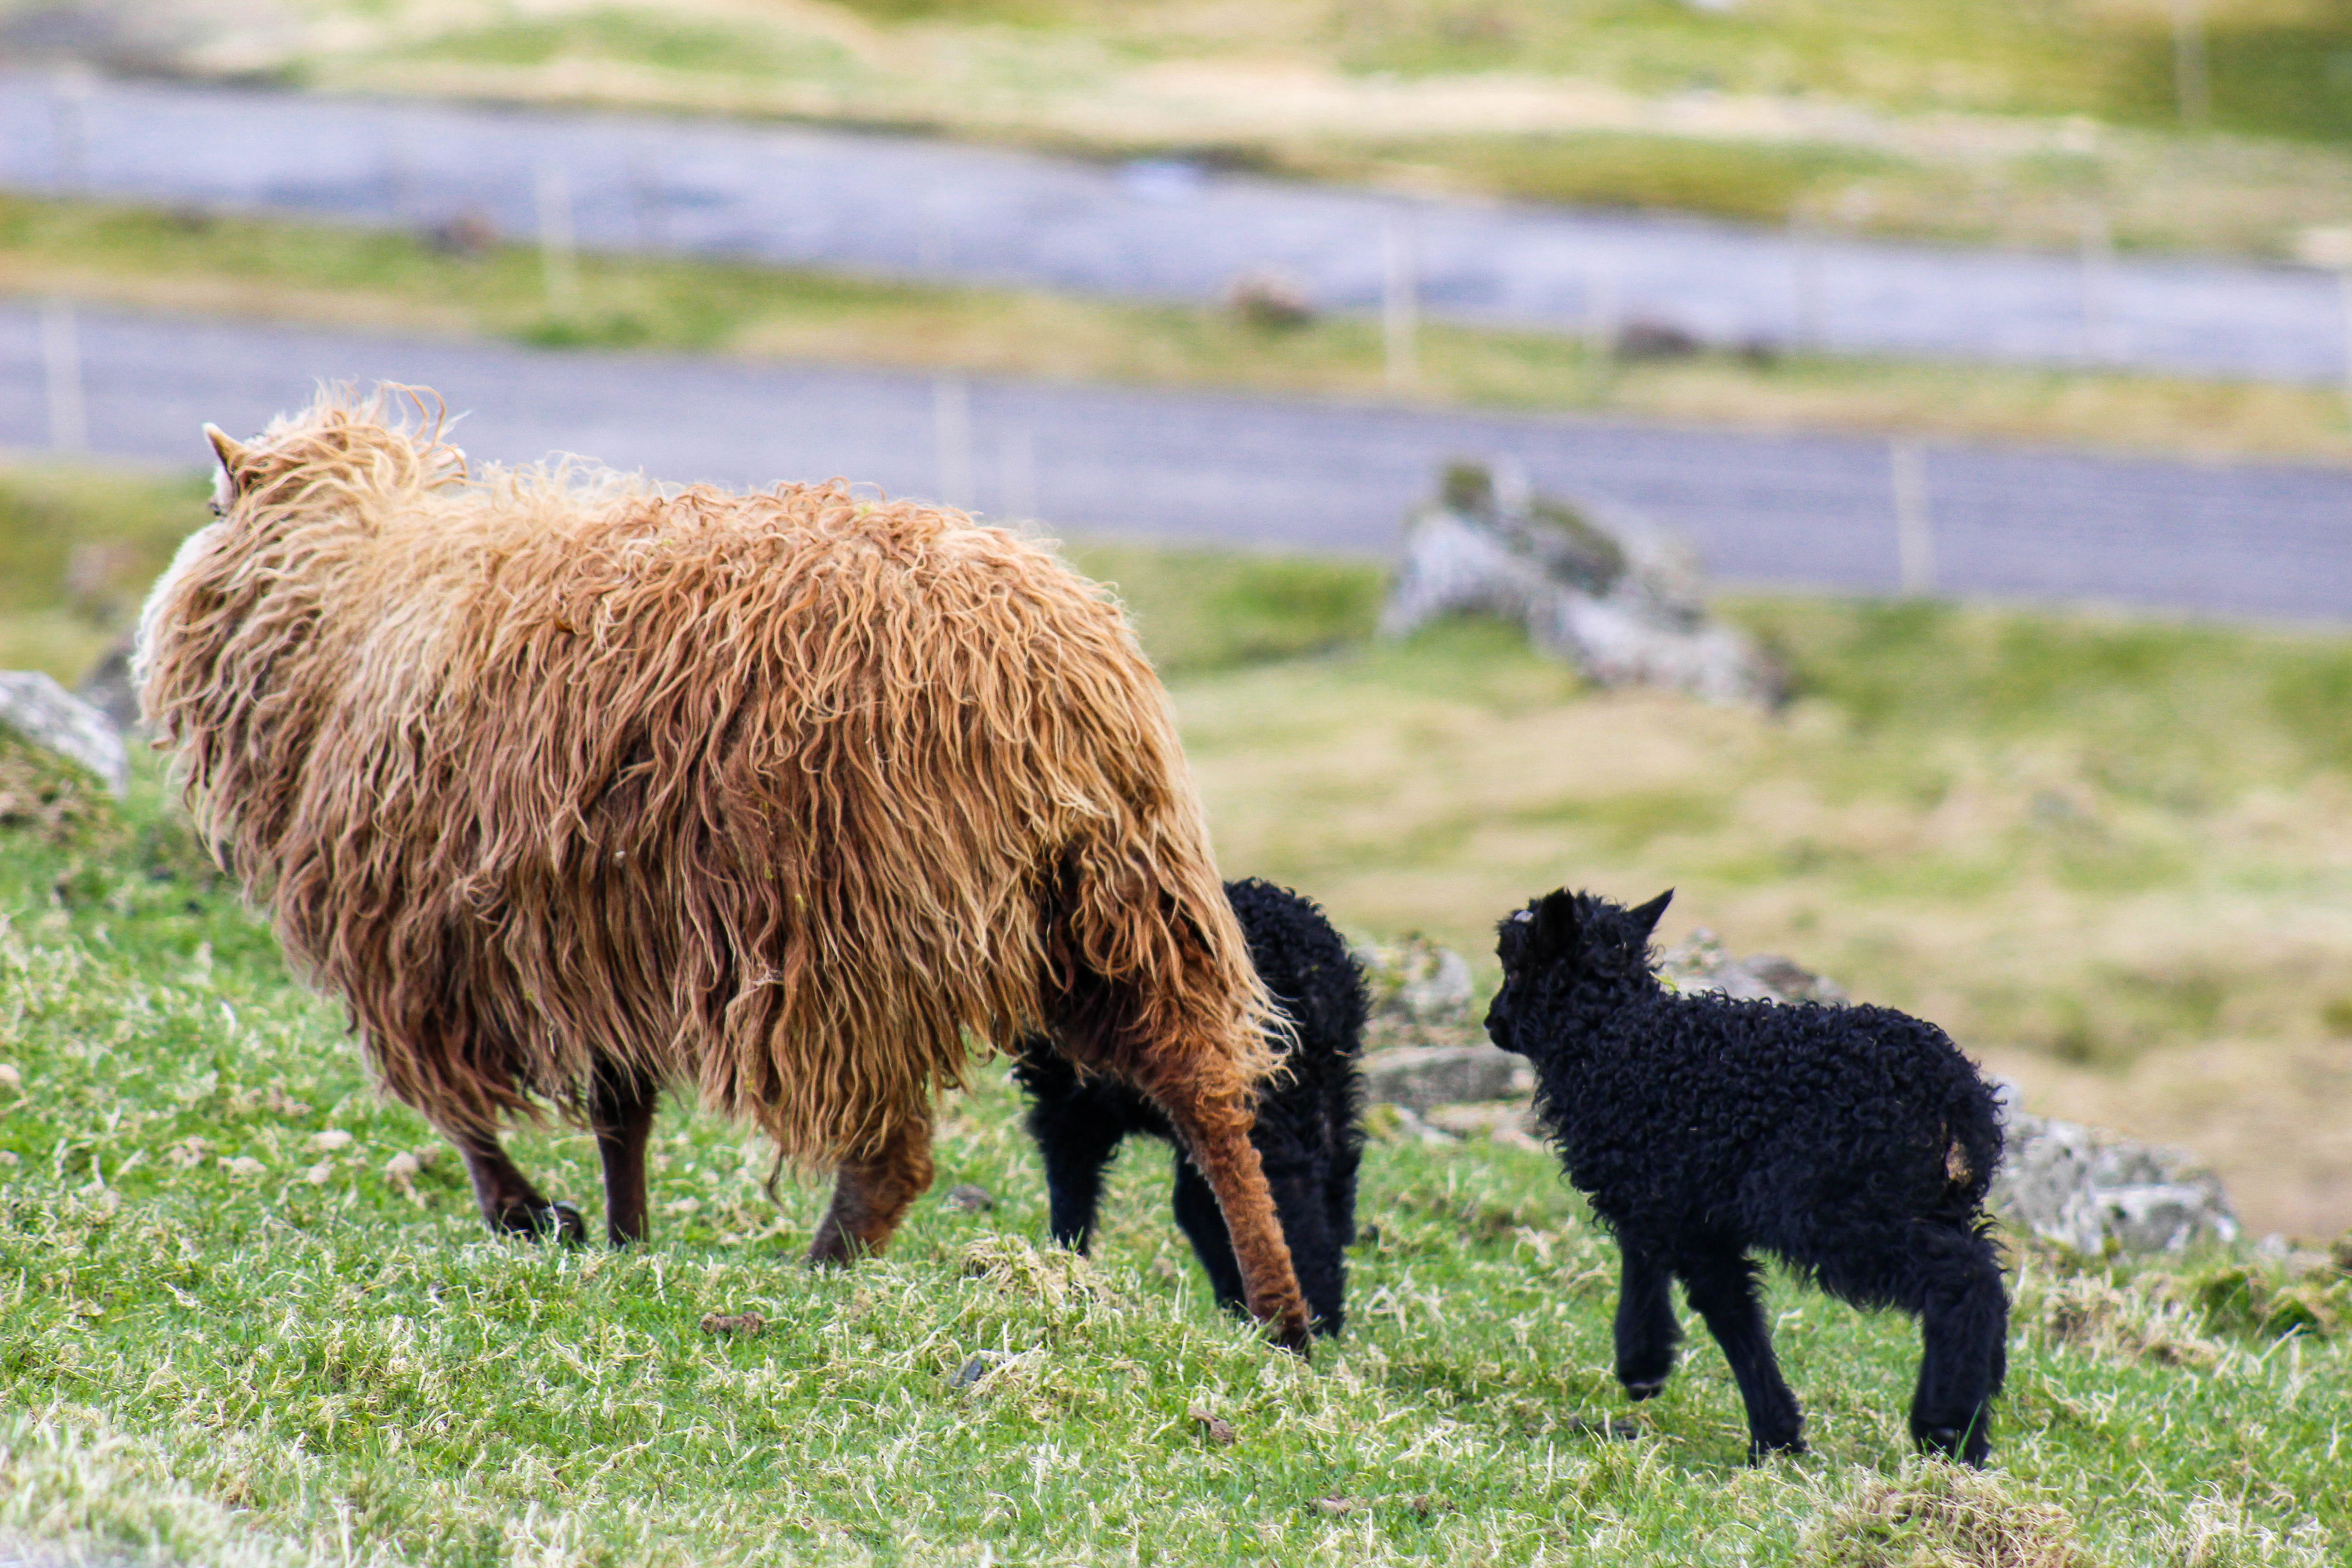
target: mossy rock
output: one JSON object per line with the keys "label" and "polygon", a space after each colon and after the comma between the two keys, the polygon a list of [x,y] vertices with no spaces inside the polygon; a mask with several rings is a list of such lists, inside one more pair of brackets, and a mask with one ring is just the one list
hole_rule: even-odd
{"label": "mossy rock", "polygon": [[94,773],[51,751],[30,742],[12,728],[0,723],[0,833],[35,835],[47,842],[60,844],[79,841],[119,824],[119,815],[107,786]]}

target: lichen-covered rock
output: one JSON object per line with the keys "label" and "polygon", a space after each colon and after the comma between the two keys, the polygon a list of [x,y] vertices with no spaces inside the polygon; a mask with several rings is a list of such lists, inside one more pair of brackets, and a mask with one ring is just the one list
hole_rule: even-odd
{"label": "lichen-covered rock", "polygon": [[1472,1021],[1474,982],[1469,963],[1458,953],[1415,933],[1393,942],[1360,945],[1353,952],[1365,972],[1370,1016],[1375,1019],[1386,1017],[1424,1026],[1460,1026]]}
{"label": "lichen-covered rock", "polygon": [[129,735],[138,729],[140,719],[131,664],[136,634],[128,634],[110,646],[89,668],[74,689],[73,695],[104,714],[121,734]]}
{"label": "lichen-covered rock", "polygon": [[1398,1047],[1370,1052],[1361,1060],[1360,1069],[1368,1099],[1373,1102],[1395,1104],[1423,1114],[1441,1105],[1498,1100],[1533,1092],[1533,1073],[1525,1060],[1485,1043],[1433,1047]]}
{"label": "lichen-covered rock", "polygon": [[1684,690],[1717,702],[1778,702],[1786,687],[1782,672],[1743,635],[1706,617],[1696,563],[1686,549],[1628,518],[1601,519],[1593,509],[1537,496],[1499,498],[1491,472],[1477,464],[1457,463],[1447,468],[1439,500],[1409,523],[1404,558],[1381,624],[1384,635],[1400,636],[1446,614],[1484,613],[1518,621],[1536,643],[1567,659],[1604,687],[1639,684]]}
{"label": "lichen-covered rock", "polygon": [[2019,1228],[2080,1254],[2179,1252],[2201,1240],[2226,1244],[2238,1237],[2240,1226],[2221,1180],[2186,1151],[2138,1142],[2114,1132],[2027,1113],[2019,1108],[2016,1085],[2000,1082],[2007,1147],[1988,1205]]}
{"label": "lichen-covered rock", "polygon": [[119,797],[128,786],[128,758],[121,732],[103,712],[70,694],[49,675],[37,671],[0,671],[0,726],[34,746],[57,754],[91,773]]}
{"label": "lichen-covered rock", "polygon": [[1848,994],[1837,983],[1810,972],[1784,956],[1763,954],[1737,959],[1727,952],[1719,938],[1706,928],[1696,928],[1685,942],[1660,956],[1659,973],[1676,989],[1685,992],[1717,991],[1736,999],[1761,999],[1780,1002],[1808,1001],[1833,1004],[1847,1002]]}
{"label": "lichen-covered rock", "polygon": [[1417,934],[1389,943],[1362,945],[1353,950],[1367,976],[1369,1010],[1361,1069],[1369,1100],[1422,1114],[1439,1105],[1495,1100],[1532,1091],[1533,1077],[1523,1059],[1501,1051],[1486,1040],[1472,969],[1464,956]]}

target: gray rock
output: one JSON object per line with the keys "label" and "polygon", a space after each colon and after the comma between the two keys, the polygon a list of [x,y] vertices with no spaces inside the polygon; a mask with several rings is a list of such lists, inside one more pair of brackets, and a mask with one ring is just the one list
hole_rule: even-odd
{"label": "gray rock", "polygon": [[1850,1000],[1843,987],[1779,955],[1755,955],[1742,960],[1729,955],[1716,934],[1705,928],[1696,928],[1687,940],[1659,957],[1659,973],[1676,989],[1685,992],[1720,992],[1735,999],[1840,1004]]}
{"label": "gray rock", "polygon": [[1392,943],[1360,945],[1353,952],[1365,972],[1370,1016],[1422,1026],[1466,1026],[1471,1023],[1475,981],[1468,963],[1459,954],[1415,933]]}
{"label": "gray rock", "polygon": [[97,776],[119,797],[128,786],[128,759],[121,731],[103,712],[68,692],[50,676],[37,671],[0,671],[0,722],[35,745],[69,760]]}
{"label": "gray rock", "polygon": [[1533,1072],[1524,1059],[1486,1044],[1442,1047],[1399,1047],[1367,1053],[1360,1067],[1369,1100],[1396,1105],[1422,1115],[1439,1105],[1496,1100],[1533,1091]]}
{"label": "gray rock", "polygon": [[2003,1163],[1994,1181],[1988,1205],[2013,1225],[2084,1256],[2178,1252],[2199,1241],[2228,1243],[2240,1235],[2240,1226],[2221,1182],[2186,1151],[2140,1142],[2104,1130],[2033,1115],[2018,1109],[2016,1085],[2000,1081],[2006,1143]]}
{"label": "gray rock", "polygon": [[1601,519],[1594,509],[1534,496],[1503,497],[1486,468],[1457,463],[1447,469],[1441,499],[1409,523],[1404,558],[1381,622],[1383,634],[1399,637],[1434,618],[1454,614],[1486,613],[1522,623],[1536,644],[1565,658],[1601,686],[1647,685],[1684,690],[1716,702],[1779,702],[1784,692],[1783,674],[1742,634],[1706,617],[1695,559],[1688,551],[1630,518]]}

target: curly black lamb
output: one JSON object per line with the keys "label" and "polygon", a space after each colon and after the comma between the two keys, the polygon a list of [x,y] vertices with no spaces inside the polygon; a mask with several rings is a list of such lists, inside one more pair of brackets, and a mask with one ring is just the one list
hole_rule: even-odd
{"label": "curly black lamb", "polygon": [[[1304,896],[1255,879],[1224,884],[1257,972],[1296,1027],[1286,1052],[1287,1075],[1261,1089],[1252,1140],[1260,1156],[1293,1263],[1319,1333],[1336,1336],[1344,1326],[1345,1248],[1354,1238],[1355,1190],[1362,1144],[1362,1088],[1357,1067],[1367,1009],[1361,970],[1318,906]],[[1171,1127],[1155,1107],[1126,1086],[1101,1076],[1083,1078],[1043,1037],[1030,1037],[1016,1049],[1013,1075],[1034,1099],[1026,1121],[1045,1161],[1054,1239],[1085,1252],[1090,1244],[1106,1167],[1128,1133],[1146,1133],[1173,1142]],[[1174,1210],[1223,1306],[1238,1311],[1244,1306],[1243,1279],[1212,1189],[1180,1148],[1175,1156]]]}
{"label": "curly black lamb", "polygon": [[2003,1147],[1995,1096],[1974,1067],[1937,1026],[1886,1008],[1731,1000],[1718,994],[1675,995],[1655,976],[1648,942],[1672,891],[1635,910],[1563,889],[1511,915],[1498,928],[1504,981],[1486,1019],[1491,1038],[1537,1068],[1538,1114],[1572,1181],[1621,1246],[1622,1283],[1615,1321],[1616,1376],[1636,1401],[1657,1394],[1673,1367],[1679,1336],[1667,1282],[1675,1278],[1721,1347],[1746,1404],[1751,1463],[1774,1451],[1802,1452],[1802,1415],[1774,1360],[1751,1253],[1770,1254],[1835,1297],[1864,1309],[1898,1308],[1921,1319],[1925,1350],[1908,1422],[1916,1443],[1976,1467],[1989,1455],[1990,1403],[2003,1382],[2008,1299],[1981,1205]]}

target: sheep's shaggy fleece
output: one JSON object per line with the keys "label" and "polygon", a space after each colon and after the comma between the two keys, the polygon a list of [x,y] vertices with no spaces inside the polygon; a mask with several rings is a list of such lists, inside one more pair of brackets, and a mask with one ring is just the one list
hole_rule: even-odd
{"label": "sheep's shaggy fleece", "polygon": [[569,468],[469,473],[434,420],[401,424],[377,396],[327,395],[240,450],[223,518],[186,543],[145,610],[138,658],[143,712],[180,759],[195,817],[252,893],[269,903],[288,953],[348,1005],[390,1090],[448,1131],[484,1133],[551,1106],[575,1114],[599,1058],[698,1091],[706,1107],[757,1122],[796,1163],[832,1164],[881,1147],[967,1068],[969,1038],[1008,1043],[1096,984],[1132,1002],[1131,1026],[1096,1059],[1180,1047],[1239,1105],[1272,1062],[1260,1033],[1271,1015],[1220,884],[1164,695],[1114,601],[1038,544],[929,506],[861,499],[838,481],[744,496]]}

